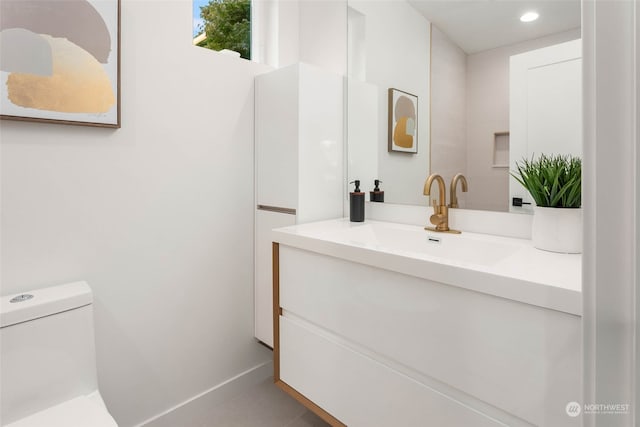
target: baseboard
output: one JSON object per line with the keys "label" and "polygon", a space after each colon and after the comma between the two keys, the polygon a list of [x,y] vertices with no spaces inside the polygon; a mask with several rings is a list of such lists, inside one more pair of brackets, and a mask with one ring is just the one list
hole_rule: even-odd
{"label": "baseboard", "polygon": [[197,418],[197,414],[210,411],[212,407],[236,395],[240,394],[247,389],[273,375],[273,362],[269,361],[253,367],[165,411],[152,417],[136,426],[137,427],[165,427],[188,426],[191,419]]}

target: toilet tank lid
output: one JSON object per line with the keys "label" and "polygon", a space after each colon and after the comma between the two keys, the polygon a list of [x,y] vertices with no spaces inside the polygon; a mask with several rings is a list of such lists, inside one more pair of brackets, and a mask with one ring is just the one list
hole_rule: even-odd
{"label": "toilet tank lid", "polygon": [[58,313],[91,304],[92,302],[92,292],[85,280],[71,283],[39,289],[32,291],[16,294],[1,297],[0,312],[0,327],[5,327]]}

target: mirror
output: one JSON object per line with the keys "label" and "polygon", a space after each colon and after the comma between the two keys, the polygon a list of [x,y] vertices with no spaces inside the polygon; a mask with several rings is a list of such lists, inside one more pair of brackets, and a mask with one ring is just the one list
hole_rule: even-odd
{"label": "mirror", "polygon": [[[512,208],[511,198],[520,190],[510,188],[510,155],[529,156],[536,151],[531,142],[534,134],[544,138],[555,152],[580,154],[564,148],[564,141],[570,139],[573,145],[580,146],[580,111],[581,99],[576,99],[577,110],[567,106],[553,110],[554,125],[572,122],[572,131],[525,131],[534,122],[545,128],[549,127],[545,114],[545,100],[518,99],[519,111],[534,102],[540,113],[515,130],[510,122],[510,96],[515,90],[510,90],[510,60],[517,55],[580,39],[580,0],[554,1],[504,1],[348,0],[348,70],[347,103],[348,176],[350,181],[359,179],[364,192],[372,191],[374,179],[381,179],[386,202],[426,206],[429,202],[422,192],[425,179],[432,172],[441,174],[449,186],[452,176],[461,171],[469,181],[469,193],[458,192],[460,208],[501,211],[527,211],[527,208]],[[411,115],[401,122],[396,99],[390,99],[390,89],[396,89],[417,98],[414,123]],[[412,139],[416,152],[393,150],[395,135]],[[567,86],[547,73],[542,81],[552,83],[546,90],[551,93],[554,87]],[[519,18],[527,11],[536,11],[540,18],[533,22],[521,22]],[[573,64],[570,71],[579,73],[566,78],[580,86],[580,67]]]}

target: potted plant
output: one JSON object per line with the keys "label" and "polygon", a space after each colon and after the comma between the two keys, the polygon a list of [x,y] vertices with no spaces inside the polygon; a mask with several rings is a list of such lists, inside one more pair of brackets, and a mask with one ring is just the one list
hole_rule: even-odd
{"label": "potted plant", "polygon": [[516,162],[516,172],[511,174],[530,194],[535,202],[532,232],[532,239],[534,246],[540,249],[565,253],[580,253],[582,249],[581,168],[581,158],[569,155],[546,155],[542,154],[536,159],[524,159],[520,162]]}

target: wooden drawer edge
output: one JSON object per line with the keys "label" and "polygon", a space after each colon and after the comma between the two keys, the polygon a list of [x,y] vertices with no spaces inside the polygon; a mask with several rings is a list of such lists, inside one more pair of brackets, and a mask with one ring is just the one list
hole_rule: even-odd
{"label": "wooden drawer edge", "polygon": [[273,306],[274,338],[274,383],[277,386],[333,427],[347,427],[341,422],[312,401],[284,382],[280,378],[280,349],[279,318],[282,313],[279,300],[279,244],[273,241],[272,246],[273,276]]}
{"label": "wooden drawer edge", "polygon": [[281,380],[279,379],[274,381],[277,386],[319,417],[329,424],[333,427],[346,427],[346,425],[341,422],[312,401]]}

